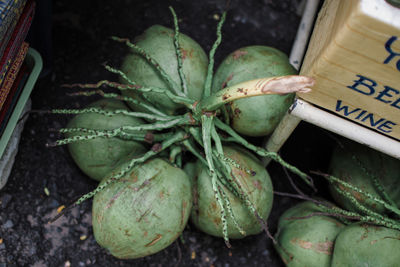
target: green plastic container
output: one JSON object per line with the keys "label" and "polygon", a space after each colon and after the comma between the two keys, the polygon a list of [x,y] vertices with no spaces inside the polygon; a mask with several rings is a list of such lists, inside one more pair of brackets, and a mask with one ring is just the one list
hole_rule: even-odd
{"label": "green plastic container", "polygon": [[10,117],[6,127],[0,139],[0,158],[2,158],[4,151],[15,128],[17,123],[28,100],[34,86],[42,69],[43,64],[42,59],[39,53],[33,48],[29,48],[25,61],[27,64],[30,73],[27,80],[25,85],[20,95],[17,103]]}

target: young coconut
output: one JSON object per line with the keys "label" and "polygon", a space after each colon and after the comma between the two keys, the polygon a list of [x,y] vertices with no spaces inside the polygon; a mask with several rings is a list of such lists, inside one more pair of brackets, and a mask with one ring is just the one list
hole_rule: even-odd
{"label": "young coconut", "polygon": [[[332,155],[330,166],[330,173],[334,176],[369,194],[374,197],[382,199],[394,207],[400,207],[400,188],[398,184],[400,177],[400,161],[396,159],[360,144],[346,140],[343,140],[341,146],[337,146]],[[336,202],[346,209],[359,212],[366,213],[359,207],[362,205],[375,212],[382,214],[390,212],[381,204],[363,194],[334,182],[329,184],[331,193]]]}
{"label": "young coconut", "polygon": [[[136,141],[126,140],[116,137],[107,138],[107,137],[90,140],[84,140],[68,144],[69,151],[74,161],[84,173],[94,180],[101,181],[104,176],[109,173],[115,168],[117,163],[120,159],[126,157],[129,153],[141,154],[147,151],[144,145]],[[89,105],[86,110],[81,110],[82,113],[74,117],[66,127],[77,129],[81,128],[95,130],[110,130],[124,126],[136,126],[145,123],[141,119],[121,114],[107,115],[93,111],[97,109],[101,112],[129,111],[128,108],[122,101],[111,99],[102,99]],[[86,135],[90,135],[82,131],[66,132],[66,138],[71,138],[75,136]]]}
{"label": "young coconut", "polygon": [[[291,66],[287,57],[284,53],[274,48],[266,46],[247,46],[239,49],[230,54],[220,65],[217,70],[213,79],[213,86],[212,90],[215,92],[222,89],[242,82],[259,78],[296,74],[296,70]],[[292,103],[294,98],[294,93],[284,95],[270,95],[260,96],[237,100],[230,103],[227,106],[231,121],[231,125],[238,133],[250,136],[265,136],[271,133],[280,121]]]}
{"label": "young coconut", "polygon": [[[167,88],[179,96],[186,96],[193,100],[200,100],[202,95],[207,72],[208,60],[207,56],[199,44],[185,34],[179,34],[178,40],[180,49],[176,50],[174,44],[174,30],[165,27],[160,25],[154,25],[149,28],[141,35],[135,38],[135,45],[130,44],[131,48],[131,52],[124,59],[121,69],[131,81],[141,86],[163,88]],[[135,92],[131,90],[123,92],[124,94],[138,99],[142,102],[149,102],[168,114],[172,114],[184,106],[173,102],[165,95],[153,92],[149,92],[139,95]],[[136,110],[143,110],[141,107],[134,104],[129,105]],[[177,58],[181,58],[181,75],[178,67],[179,63]],[[180,75],[184,76],[184,82],[181,82]],[[177,57],[177,51],[181,53],[180,57]],[[127,80],[121,79],[125,84]],[[142,53],[137,50],[144,50]]]}
{"label": "young coconut", "polygon": [[[224,184],[219,187],[224,192],[220,195],[227,197],[223,200],[226,211],[228,211],[226,216],[228,237],[233,239],[242,238],[249,235],[254,235],[260,233],[263,229],[258,219],[254,214],[250,212],[244,201],[239,195],[245,194],[253,205],[261,219],[266,221],[271,211],[273,200],[273,190],[271,181],[269,175],[257,158],[246,150],[236,146],[224,146],[223,149],[225,155],[231,168],[231,175],[234,182],[243,192],[238,194],[232,193],[233,188],[228,189]],[[219,237],[224,237],[223,232],[223,224],[221,216],[221,210],[212,188],[211,178],[207,167],[201,162],[197,162],[196,168],[190,167],[187,171],[192,174],[194,197],[194,206],[191,215],[191,220],[196,227],[202,231],[208,234]]]}
{"label": "young coconut", "polygon": [[324,212],[323,208],[310,201],[306,201],[296,205],[284,212],[279,219],[278,228],[276,236],[277,243],[275,247],[286,266],[293,267],[313,266],[324,267],[330,266],[333,249],[336,237],[345,225],[333,217],[314,214]]}
{"label": "young coconut", "polygon": [[399,266],[400,260],[400,235],[400,231],[391,229],[384,227],[360,223],[355,223],[344,228],[344,230],[340,232],[336,239],[332,259],[332,267],[343,267],[366,266],[393,267]]}
{"label": "young coconut", "polygon": [[[121,178],[108,186],[102,191],[96,194],[93,201],[92,216],[93,230],[96,241],[103,247],[110,251],[113,256],[123,259],[132,259],[147,256],[158,252],[168,246],[179,237],[187,223],[192,205],[192,197],[190,181],[184,171],[173,166],[164,160],[158,157],[136,166]],[[127,166],[127,160],[107,176],[111,178]],[[105,182],[106,178],[100,185]]]}

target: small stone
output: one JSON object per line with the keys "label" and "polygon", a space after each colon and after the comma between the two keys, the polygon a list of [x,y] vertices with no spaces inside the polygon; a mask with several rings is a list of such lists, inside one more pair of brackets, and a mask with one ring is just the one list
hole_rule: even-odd
{"label": "small stone", "polygon": [[2,209],[5,209],[9,203],[12,198],[13,197],[9,194],[4,194],[0,200],[0,202]]}
{"label": "small stone", "polygon": [[8,229],[13,227],[15,225],[13,223],[10,219],[8,220],[3,224],[3,228]]}
{"label": "small stone", "polygon": [[53,209],[54,208],[56,208],[60,206],[60,204],[57,200],[53,199],[52,199],[49,204],[49,207]]}

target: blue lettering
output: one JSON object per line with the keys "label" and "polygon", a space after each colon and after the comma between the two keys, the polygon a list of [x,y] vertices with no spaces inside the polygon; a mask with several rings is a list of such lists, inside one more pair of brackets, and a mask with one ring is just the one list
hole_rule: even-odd
{"label": "blue lettering", "polygon": [[349,107],[345,105],[342,106],[342,102],[343,101],[339,100],[338,99],[336,107],[336,111],[339,112],[343,110],[343,112],[345,116],[349,116],[351,114],[355,112],[357,112],[361,109],[357,108],[351,111],[349,111]]}
{"label": "blue lettering", "polygon": [[377,97],[374,98],[378,100],[379,100],[385,103],[389,103],[393,102],[390,100],[386,100],[382,98],[385,96],[386,96],[390,98],[394,96],[389,92],[394,92],[396,94],[400,94],[400,91],[397,90],[388,86],[384,86],[385,89],[379,93]]}
{"label": "blue lettering", "polygon": [[368,119],[369,119],[370,124],[372,127],[376,127],[379,124],[385,120],[385,119],[382,118],[375,122],[374,121],[374,115],[371,113],[370,113],[364,117],[361,121],[364,122]]}
{"label": "blue lettering", "polygon": [[398,99],[394,102],[390,105],[394,107],[395,107],[399,109],[400,109],[400,98]]}
{"label": "blue lettering", "polygon": [[[361,75],[358,75],[356,76],[360,78],[358,80],[354,80],[355,83],[351,86],[347,86],[347,88],[349,88],[365,95],[371,95],[375,93],[375,89],[374,88],[377,84],[375,81],[365,77]],[[361,87],[365,90],[363,90],[358,87]]]}
{"label": "blue lettering", "polygon": [[355,119],[357,120],[361,118],[366,112],[366,110],[364,110],[361,112],[360,113]]}
{"label": "blue lettering", "polygon": [[[391,60],[397,56],[400,56],[400,53],[397,53],[393,51],[391,47],[393,43],[397,40],[397,38],[396,36],[392,36],[392,37],[388,39],[388,40],[385,44],[385,49],[389,52],[389,56],[387,57],[383,63],[386,64],[388,64]],[[396,66],[399,71],[400,71],[400,58],[397,62]]]}
{"label": "blue lettering", "polygon": [[[387,120],[387,121],[381,124],[377,129],[383,132],[388,133],[392,132],[393,128],[391,127],[396,125],[396,123]],[[383,129],[386,128],[388,129]]]}

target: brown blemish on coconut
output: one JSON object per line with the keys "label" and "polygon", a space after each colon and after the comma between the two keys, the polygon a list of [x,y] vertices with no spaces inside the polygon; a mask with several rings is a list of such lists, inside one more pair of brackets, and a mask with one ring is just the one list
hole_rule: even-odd
{"label": "brown blemish on coconut", "polygon": [[227,86],[228,82],[232,80],[233,76],[233,73],[231,73],[223,83],[222,82],[221,89],[228,87]]}
{"label": "brown blemish on coconut", "polygon": [[130,175],[131,181],[132,183],[136,183],[138,181],[138,177],[135,172],[131,172]]}
{"label": "brown blemish on coconut", "polygon": [[98,224],[101,226],[103,218],[103,215],[98,214],[96,217]]}
{"label": "brown blemish on coconut", "polygon": [[233,52],[232,58],[235,60],[237,60],[244,55],[248,54],[248,52],[246,51],[241,50],[237,50]]}
{"label": "brown blemish on coconut", "polygon": [[180,48],[182,57],[182,62],[186,59],[188,52],[188,51],[183,48]]}
{"label": "brown blemish on coconut", "polygon": [[323,242],[319,242],[314,244],[311,242],[295,238],[290,241],[290,242],[295,245],[297,245],[304,249],[311,250],[312,250],[318,253],[322,253],[328,255],[332,255],[333,249],[333,242],[329,241]]}
{"label": "brown blemish on coconut", "polygon": [[253,184],[258,190],[262,190],[262,185],[260,181],[259,180],[255,180],[254,182],[253,180]]}
{"label": "brown blemish on coconut", "polygon": [[188,58],[192,59],[193,57],[194,50],[193,49],[189,49],[191,50],[189,51],[183,48],[179,49],[181,50],[182,58],[182,64],[183,62],[186,58]]}
{"label": "brown blemish on coconut", "polygon": [[187,207],[187,202],[185,201],[182,202],[181,216],[180,225],[182,226],[184,225],[184,221]]}
{"label": "brown blemish on coconut", "polygon": [[149,214],[151,210],[151,207],[150,207],[146,209],[140,216],[137,220],[137,222],[139,222]]}
{"label": "brown blemish on coconut", "polygon": [[149,247],[155,245],[160,239],[161,241],[162,236],[161,234],[157,234],[155,238],[149,243],[145,245],[145,247]]}
{"label": "brown blemish on coconut", "polygon": [[127,229],[125,229],[124,234],[129,237],[132,236],[129,232],[129,230]]}
{"label": "brown blemish on coconut", "polygon": [[234,111],[234,116],[238,117],[240,115],[241,111],[239,108],[235,108]]}
{"label": "brown blemish on coconut", "polygon": [[330,241],[325,241],[327,242],[323,242],[317,243],[315,247],[315,251],[328,255],[332,255],[333,249],[333,247],[334,243]]}
{"label": "brown blemish on coconut", "polygon": [[217,227],[221,224],[221,218],[219,217],[214,217],[213,222]]}
{"label": "brown blemish on coconut", "polygon": [[105,208],[105,209],[109,209],[119,197],[120,197],[123,192],[127,190],[127,187],[123,188],[123,189],[119,191],[115,194],[113,196],[107,204]]}
{"label": "brown blemish on coconut", "polygon": [[164,193],[165,192],[161,191],[159,193],[159,198],[162,199],[164,198]]}

